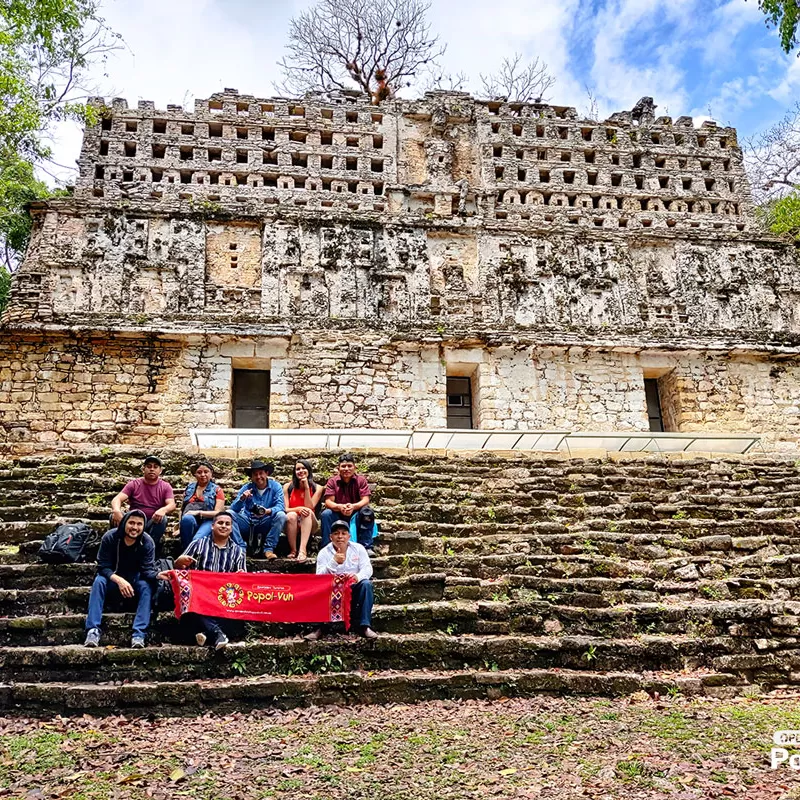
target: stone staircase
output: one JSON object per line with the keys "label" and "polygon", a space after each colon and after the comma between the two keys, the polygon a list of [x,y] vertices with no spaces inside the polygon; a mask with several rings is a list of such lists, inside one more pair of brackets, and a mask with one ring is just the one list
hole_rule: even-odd
{"label": "stone staircase", "polygon": [[[189,643],[171,613],[158,615],[146,650],[129,649],[131,613],[106,613],[103,648],[82,648],[84,615],[95,566],[38,564],[36,553],[43,535],[64,519],[84,519],[104,531],[111,499],[129,476],[137,475],[144,452],[106,447],[100,452],[8,459],[0,465],[0,707],[28,712],[128,708],[163,713],[220,705],[391,702],[450,697],[481,697],[545,692],[617,695],[639,690],[723,695],[800,683],[800,533],[800,470],[792,460],[762,456],[707,459],[657,456],[582,459],[521,453],[468,455],[373,453],[359,455],[359,467],[371,477],[381,530],[375,568],[377,642],[339,636],[312,643],[299,639],[300,625],[248,625],[244,641],[219,654]],[[175,487],[185,487],[191,452],[165,451],[165,476]],[[214,458],[229,497],[241,483],[244,461]],[[251,561],[252,570],[313,571],[313,563]],[[318,476],[328,474],[333,456],[312,453]],[[288,479],[294,456],[276,458],[278,480]],[[165,549],[178,554],[174,538]]]}

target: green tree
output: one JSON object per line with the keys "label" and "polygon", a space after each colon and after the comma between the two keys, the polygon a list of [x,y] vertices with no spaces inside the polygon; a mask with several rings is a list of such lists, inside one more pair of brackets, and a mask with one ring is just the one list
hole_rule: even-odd
{"label": "green tree", "polygon": [[772,233],[791,236],[800,243],[800,102],[797,102],[779,121],[745,142],[745,162],[760,220]]}
{"label": "green tree", "polygon": [[793,192],[766,204],[759,209],[759,213],[762,217],[764,222],[770,231],[778,235],[789,235],[800,245],[800,192]]}
{"label": "green tree", "polygon": [[96,112],[86,104],[85,76],[88,66],[119,46],[119,37],[108,30],[98,12],[99,0],[0,0],[0,264],[5,272],[0,278],[0,302],[7,293],[8,274],[15,268],[24,252],[30,233],[30,219],[25,209],[26,202],[50,195],[48,188],[36,175],[36,167],[46,169],[51,153],[46,141],[55,123],[67,119],[91,121]]}
{"label": "green tree", "polygon": [[759,6],[766,16],[769,24],[777,27],[782,49],[789,54],[798,44],[798,26],[800,22],[800,3],[796,0],[759,0]]}

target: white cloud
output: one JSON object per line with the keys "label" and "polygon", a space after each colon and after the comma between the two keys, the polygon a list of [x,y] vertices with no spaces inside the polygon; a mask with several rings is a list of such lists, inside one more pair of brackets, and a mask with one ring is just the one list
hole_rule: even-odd
{"label": "white cloud", "polygon": [[783,76],[777,85],[772,88],[768,93],[773,99],[780,103],[787,105],[797,100],[800,95],[800,58],[791,57],[791,58]]}
{"label": "white cloud", "polygon": [[463,0],[457,3],[437,1],[433,5],[430,12],[432,25],[449,45],[443,62],[447,71],[455,72],[464,71],[470,76],[473,92],[479,86],[478,73],[487,74],[497,69],[504,58],[519,52],[530,58],[538,57],[547,63],[550,71],[558,80],[551,92],[552,98],[558,102],[573,102],[579,98],[581,83],[575,79],[570,69],[569,48],[573,22],[579,13],[580,0],[496,0],[489,5],[483,0]]}
{"label": "white cloud", "polygon": [[703,36],[700,41],[704,61],[710,64],[720,59],[728,60],[735,47],[734,41],[738,35],[752,25],[757,24],[763,25],[763,15],[759,8],[757,3],[744,0],[729,0],[722,5],[713,10],[705,12],[709,16],[703,26]]}
{"label": "white cloud", "polygon": [[[103,95],[124,97],[134,107],[139,99],[154,101],[158,108],[177,103],[192,108],[194,98],[203,98],[225,87],[234,87],[245,93],[267,96],[273,94],[272,82],[279,77],[276,61],[281,57],[289,18],[296,11],[286,3],[260,4],[237,0],[121,0],[104,5],[102,12],[110,28],[123,36],[127,47],[110,56],[105,68],[96,64],[88,79]],[[74,162],[79,153],[82,134],[78,126],[66,123],[55,131],[54,155],[57,162],[68,165]],[[68,172],[59,171],[60,176],[69,176]]]}
{"label": "white cloud", "polygon": [[[104,95],[125,97],[132,106],[140,99],[154,101],[159,109],[169,104],[186,104],[191,109],[194,98],[203,98],[225,87],[233,87],[244,93],[266,96],[275,94],[273,82],[280,78],[276,62],[281,58],[290,18],[310,5],[312,0],[290,2],[249,0],[115,0],[102,8],[109,26],[123,36],[129,48],[112,56],[106,66],[107,78],[98,67],[92,77]],[[466,71],[471,77],[473,91],[478,85],[478,73],[494,71],[504,57],[517,52],[542,58],[558,80],[552,93],[557,102],[576,102],[582,98],[581,83],[574,79],[569,68],[570,29],[579,11],[580,0],[496,0],[489,8],[483,0],[435,0],[428,15],[433,29],[448,45],[443,67],[451,72]],[[82,132],[74,125],[63,125],[56,131],[55,155],[57,161],[68,165],[78,157]]]}
{"label": "white cloud", "polygon": [[[544,60],[558,81],[550,93],[553,102],[586,107],[586,85],[596,94],[602,116],[631,106],[643,95],[653,96],[660,114],[708,114],[708,105],[721,122],[734,118],[743,110],[759,107],[761,91],[784,105],[800,93],[800,60],[782,56],[777,46],[760,52],[751,40],[741,68],[731,49],[733,39],[763,22],[755,0],[557,0],[433,0],[429,13],[432,29],[449,45],[442,63],[446,71],[468,73],[473,92],[479,87],[478,74],[494,71],[505,57],[517,52]],[[92,76],[105,95],[124,96],[132,106],[140,99],[155,101],[157,107],[201,99],[227,86],[249,94],[270,96],[279,73],[276,63],[281,57],[290,18],[311,5],[313,0],[107,0],[103,10],[110,26],[124,37],[130,49],[111,56],[104,75],[99,67]],[[59,127],[54,148],[57,162],[69,164],[79,155],[81,132],[75,125]],[[691,96],[701,86],[711,85],[709,101]]]}
{"label": "white cloud", "polygon": [[[629,108],[642,96],[651,95],[657,104],[659,113],[683,114],[688,102],[684,82],[685,77],[679,66],[683,32],[689,28],[694,18],[694,0],[678,0],[674,3],[663,0],[610,0],[599,13],[595,21],[594,60],[591,75],[603,110]],[[629,46],[630,37],[649,34],[654,42],[645,64],[634,63]]]}
{"label": "white cloud", "polygon": [[697,118],[712,119],[723,125],[733,125],[736,118],[742,111],[755,105],[763,96],[764,91],[761,79],[756,75],[749,75],[735,78],[724,83],[719,89],[717,94],[706,101],[703,107],[696,107],[690,113]]}

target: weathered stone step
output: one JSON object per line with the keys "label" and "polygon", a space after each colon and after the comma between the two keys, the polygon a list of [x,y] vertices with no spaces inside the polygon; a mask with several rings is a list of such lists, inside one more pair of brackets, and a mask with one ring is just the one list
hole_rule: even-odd
{"label": "weathered stone step", "polygon": [[725,600],[738,599],[790,600],[800,597],[800,578],[790,578],[767,581],[739,578],[720,581],[656,581],[648,579],[622,578],[547,579],[516,574],[510,574],[492,583],[483,581],[478,587],[466,586],[449,588],[446,596],[488,599],[487,595],[508,594],[516,590],[517,596],[523,590],[557,605],[569,605],[588,608],[604,608],[633,603],[655,603],[690,602],[704,598]]}
{"label": "weathered stone step", "polygon": [[[664,558],[642,561],[598,554],[596,547],[587,545],[584,552],[559,554],[530,552],[528,543],[519,543],[520,552],[514,550],[514,542],[504,544],[501,552],[456,553],[448,549],[447,553],[411,553],[374,557],[373,564],[376,579],[396,578],[414,574],[444,571],[453,576],[464,576],[482,579],[497,579],[510,574],[544,578],[643,578],[653,580],[697,581],[703,579],[717,581],[738,578],[750,578],[762,580],[800,576],[800,555],[763,557],[744,551],[713,552],[709,555],[693,556],[675,555],[673,550],[663,552]],[[0,563],[0,589],[68,588],[89,585],[93,579],[96,569],[94,562],[74,564],[52,565],[31,560],[21,563]],[[253,572],[288,573],[314,573],[314,554],[304,563],[282,558],[270,564],[263,559],[248,559],[248,571]]]}
{"label": "weathered stone step", "polygon": [[636,672],[596,672],[588,670],[560,671],[533,669],[507,670],[477,670],[459,669],[450,671],[409,670],[382,672],[332,672],[299,676],[221,678],[180,682],[70,683],[61,681],[48,683],[18,682],[0,685],[0,708],[25,712],[56,711],[60,714],[125,710],[129,713],[153,713],[161,715],[195,713],[208,709],[236,708],[246,706],[290,708],[295,706],[410,703],[441,699],[498,699],[504,696],[521,697],[545,694],[620,697],[640,691],[665,695],[673,689],[687,696],[702,695],[734,697],[745,689],[744,682],[735,675],[702,671],[695,673],[673,673],[664,671],[646,675]]}
{"label": "weathered stone step", "polygon": [[[537,485],[521,489],[510,480],[499,486],[487,481],[482,485],[458,484],[454,479],[448,486],[406,486],[390,476],[370,476],[374,488],[373,505],[384,505],[411,510],[419,506],[439,506],[448,510],[511,506],[524,509],[530,514],[552,507],[567,509],[613,506],[620,503],[633,506],[648,506],[656,512],[676,506],[689,515],[716,512],[734,512],[740,515],[754,508],[791,508],[800,505],[800,475],[796,483],[778,488],[773,486],[741,486],[737,491],[728,487],[725,492],[705,493],[707,486],[668,491],[649,490],[637,482],[626,488],[619,485],[590,488],[555,486],[551,490]],[[124,483],[124,479],[70,478],[60,483],[47,483],[46,478],[31,478],[27,480],[18,479],[1,484],[5,490],[0,497],[0,511],[5,517],[49,509],[72,506],[105,509]],[[238,490],[239,485],[219,482],[230,501]],[[181,493],[188,480],[171,478],[176,491]],[[30,503],[32,495],[37,499],[35,504]]]}
{"label": "weathered stone step", "polygon": [[[674,574],[663,581],[641,576],[612,577],[545,577],[527,574],[523,561],[509,557],[459,558],[460,569],[454,568],[455,559],[419,558],[414,571],[407,569],[403,559],[375,559],[376,573],[375,592],[381,602],[400,603],[447,599],[489,600],[514,591],[557,604],[593,608],[600,608],[629,603],[688,602],[698,599],[764,599],[785,600],[800,597],[800,577],[767,579],[728,576],[725,580],[702,579],[694,564],[688,564],[681,581]],[[0,589],[0,614],[7,616],[49,614],[85,610],[94,570],[91,565],[70,565],[58,568],[63,587]],[[274,561],[265,571],[280,570],[281,566]],[[400,564],[395,570],[388,568],[386,562],[392,560]],[[296,570],[313,568],[289,562]],[[82,576],[84,583],[72,579],[73,574]]]}
{"label": "weathered stone step", "polygon": [[[93,572],[88,575],[84,585],[60,588],[18,589],[0,589],[0,615],[8,617],[19,616],[62,614],[72,612],[86,613]],[[446,578],[445,573],[421,573],[398,578],[375,581],[375,596],[378,601],[398,604],[443,599],[446,582],[453,591],[464,586],[479,586],[480,580],[454,577]],[[85,569],[88,565],[69,565]]]}
{"label": "weathered stone step", "polygon": [[[732,550],[744,553],[772,546],[785,553],[797,552],[798,526],[794,520],[768,519],[726,523],[673,520],[666,524],[643,521],[636,524],[603,519],[570,525],[552,520],[543,520],[512,526],[491,522],[452,526],[435,523],[399,523],[380,519],[381,534],[376,543],[380,551],[396,554],[499,551],[529,552],[533,554],[586,552],[640,559],[657,559],[669,556],[669,550],[697,554],[712,551]],[[51,532],[62,520],[32,523],[18,523],[0,527],[5,545],[18,544],[20,553],[34,560],[42,541],[42,534]],[[181,548],[175,535],[164,539],[165,554],[175,556]],[[25,560],[14,552],[6,554],[0,550],[0,563],[17,563]],[[89,520],[98,533],[104,532],[108,524],[104,520]],[[88,549],[87,558],[94,559],[97,549]],[[319,537],[313,537],[312,548],[318,545]]]}
{"label": "weathered stone step", "polygon": [[[800,604],[756,601],[704,602],[673,604],[631,604],[612,608],[590,609],[554,605],[543,600],[515,600],[511,598],[493,601],[434,601],[396,605],[376,604],[374,612],[375,627],[383,633],[437,632],[452,635],[466,634],[499,635],[518,633],[533,635],[602,636],[612,638],[627,638],[645,635],[701,635],[705,637],[729,636],[783,640],[798,634]],[[32,646],[81,644],[84,637],[84,613],[0,618],[0,646]],[[171,612],[161,612],[153,618],[148,639],[149,643],[192,643]],[[133,613],[110,612],[103,615],[103,644],[127,646],[130,641]],[[248,640],[297,636],[306,631],[309,626],[289,625],[249,624],[246,628]]]}
{"label": "weathered stone step", "polygon": [[[470,538],[486,535],[522,534],[533,535],[568,533],[596,536],[607,533],[621,533],[632,536],[656,533],[690,539],[729,534],[738,538],[777,535],[794,535],[800,521],[800,506],[717,510],[698,513],[687,506],[673,505],[654,506],[650,503],[618,503],[605,506],[558,506],[527,508],[522,506],[482,504],[444,506],[419,503],[409,506],[393,505],[389,501],[376,507],[382,533],[415,532],[429,537]],[[84,520],[101,533],[108,528],[109,507],[88,505],[83,501],[77,504],[54,507],[38,504],[0,508],[0,535],[4,543],[29,543],[37,540],[63,522]],[[177,518],[171,518],[171,530],[177,531]]]}
{"label": "weathered stone step", "polygon": [[[491,595],[512,588],[523,588],[537,592],[541,597],[560,596],[565,603],[597,607],[603,607],[622,602],[657,602],[664,599],[704,597],[713,599],[746,598],[768,598],[781,589],[788,598],[798,591],[798,578],[763,579],[760,573],[752,578],[707,571],[705,563],[676,562],[672,571],[665,575],[624,573],[616,562],[595,562],[604,569],[586,570],[582,564],[570,575],[570,564],[557,562],[540,569],[524,557],[498,556],[447,558],[407,557],[375,558],[376,593],[395,597],[399,587],[414,586],[417,592],[432,581],[443,587],[445,574],[449,591],[467,599],[491,599]],[[3,581],[8,588],[0,589],[0,613],[7,615],[26,613],[54,613],[55,609],[85,602],[96,569],[92,564],[60,565],[2,565]],[[250,562],[255,571],[277,573],[314,571],[312,562],[302,565],[289,561],[285,563]],[[708,562],[712,566],[722,568],[719,564]],[[441,599],[425,595],[425,599]]]}
{"label": "weathered stone step", "polygon": [[329,660],[344,670],[433,669],[487,668],[492,669],[568,669],[606,671],[626,670],[647,671],[693,669],[708,665],[724,656],[753,656],[753,648],[749,640],[732,637],[646,636],[627,640],[586,637],[482,636],[455,636],[421,633],[400,635],[384,634],[374,641],[339,638],[312,643],[295,639],[243,642],[219,654],[206,647],[171,645],[134,650],[127,647],[87,649],[81,646],[0,647],[0,682],[23,681],[99,681],[139,679],[144,675],[161,680],[232,677],[240,671],[243,663],[251,674],[290,674],[309,669],[313,663]]}
{"label": "weathered stone step", "polygon": [[494,505],[485,502],[455,505],[414,503],[407,505],[391,505],[385,501],[381,509],[381,514],[399,523],[430,524],[431,520],[452,525],[471,525],[489,522],[512,526],[525,526],[533,519],[564,521],[581,521],[593,519],[608,521],[626,519],[638,521],[681,521],[686,519],[726,521],[745,521],[764,518],[764,514],[795,520],[800,516],[798,506],[765,506],[753,507],[740,504],[716,508],[698,507],[676,504],[667,504],[649,507],[621,504],[601,506],[592,506],[581,503],[581,496],[575,496],[572,505],[559,504],[539,507],[504,504]]}

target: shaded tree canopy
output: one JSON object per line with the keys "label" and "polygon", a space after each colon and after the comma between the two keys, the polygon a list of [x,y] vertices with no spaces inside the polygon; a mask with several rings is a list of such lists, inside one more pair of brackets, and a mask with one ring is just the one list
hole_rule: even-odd
{"label": "shaded tree canopy", "polygon": [[97,12],[99,0],[0,0],[0,266],[9,271],[15,267],[27,243],[31,223],[24,206],[32,200],[47,196],[50,190],[35,174],[35,166],[46,170],[50,152],[46,139],[54,123],[66,119],[89,120],[94,112],[86,105],[82,82],[88,65],[118,46],[119,37],[109,31]]}
{"label": "shaded tree canopy", "polygon": [[434,64],[446,49],[432,33],[425,17],[430,4],[416,0],[320,0],[317,4],[291,21],[287,46],[288,54],[279,64],[283,72],[283,82],[279,89],[296,95],[305,91],[358,88],[369,94],[376,103],[396,93],[422,70]]}

